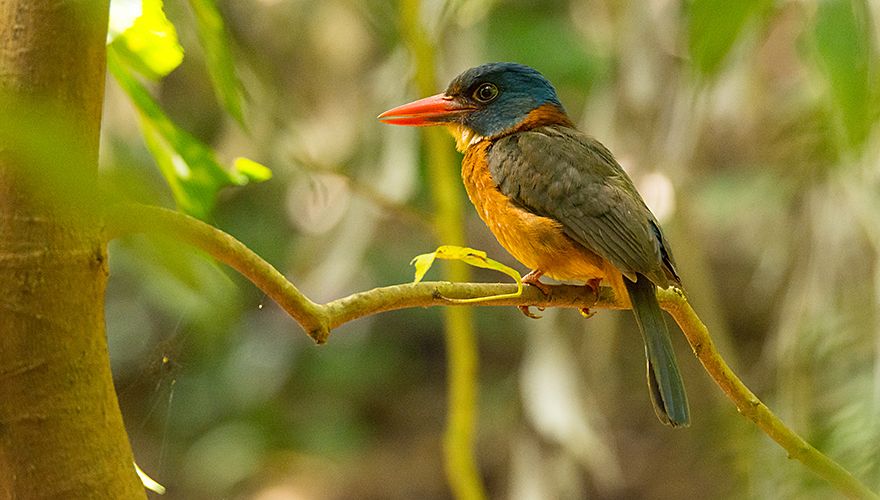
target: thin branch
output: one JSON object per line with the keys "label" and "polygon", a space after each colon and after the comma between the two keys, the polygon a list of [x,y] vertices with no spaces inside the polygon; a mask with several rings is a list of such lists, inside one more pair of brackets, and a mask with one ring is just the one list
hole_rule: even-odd
{"label": "thin branch", "polygon": [[111,239],[123,234],[143,232],[155,232],[181,239],[193,246],[201,249],[216,259],[228,265],[250,280],[295,319],[316,342],[325,343],[331,330],[324,307],[312,302],[276,269],[238,240],[223,231],[190,216],[163,208],[132,204],[113,207],[106,216],[108,235]]}
{"label": "thin branch", "polygon": [[789,458],[798,460],[843,493],[852,498],[878,499],[879,497],[844,468],[808,443],[790,428],[751,392],[727,364],[717,350],[707,328],[682,294],[672,289],[661,291],[659,298],[661,305],[675,320],[685,335],[694,353],[713,380],[736,406],[739,412],[750,419],[766,434],[788,452]]}
{"label": "thin branch", "polygon": [[[134,232],[157,232],[180,238],[239,271],[286,310],[317,343],[325,343],[331,329],[350,321],[381,312],[416,307],[461,305],[448,299],[484,297],[512,293],[517,287],[512,284],[498,284],[427,282],[389,286],[358,293],[323,304],[316,304],[302,294],[273,267],[232,236],[201,221],[177,212],[161,208],[144,206],[124,206],[108,216],[109,232],[113,237]],[[880,499],[877,495],[845,469],[812,446],[787,426],[743,384],[717,351],[706,327],[681,293],[673,289],[659,291],[658,298],[662,307],[674,318],[709,375],[739,410],[789,453],[789,458],[798,460],[841,492],[852,498]],[[609,288],[601,288],[598,299],[589,287],[565,285],[550,286],[551,294],[545,295],[535,287],[527,286],[520,297],[488,300],[466,305],[489,306],[519,306],[612,309],[621,309]]]}

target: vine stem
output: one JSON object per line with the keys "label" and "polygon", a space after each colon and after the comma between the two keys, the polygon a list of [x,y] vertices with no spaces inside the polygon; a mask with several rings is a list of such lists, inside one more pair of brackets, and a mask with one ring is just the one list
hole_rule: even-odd
{"label": "vine stem", "polygon": [[[327,342],[331,329],[348,322],[382,312],[408,308],[438,306],[462,306],[448,299],[475,298],[509,294],[516,290],[516,284],[425,282],[388,286],[357,293],[323,304],[312,302],[276,269],[232,236],[195,218],[168,209],[139,205],[127,205],[114,208],[107,216],[108,237],[112,238],[132,233],[149,232],[159,233],[185,241],[238,271],[280,305],[318,343]],[[762,402],[739,378],[727,364],[715,346],[706,327],[680,291],[671,288],[657,292],[660,305],[672,316],[686,337],[694,353],[712,379],[735,405],[739,412],[752,421],[788,453],[789,458],[798,460],[836,489],[849,497],[880,500],[880,496],[873,492],[839,464],[816,449],[791,429]],[[597,296],[589,287],[568,285],[547,286],[551,293],[545,295],[534,286],[526,286],[521,296],[492,299],[465,305],[472,306],[521,306],[608,309],[620,309],[611,289],[603,287]]]}
{"label": "vine stem", "polygon": [[[475,447],[478,411],[478,349],[471,308],[448,308],[443,311],[447,370],[447,416],[443,444],[445,473],[453,495],[460,500],[482,500],[487,497],[475,456]],[[439,243],[460,246],[465,244],[463,197],[458,172],[460,166],[445,130],[431,127],[421,131],[426,160],[427,186],[431,196],[434,216],[433,221]],[[414,71],[413,81],[420,96],[433,94],[437,88],[436,67],[436,40],[432,40],[422,25],[422,0],[400,0],[399,5],[399,25],[402,39],[410,52]],[[470,269],[462,262],[450,261],[441,268],[442,277],[454,282],[470,281]]]}

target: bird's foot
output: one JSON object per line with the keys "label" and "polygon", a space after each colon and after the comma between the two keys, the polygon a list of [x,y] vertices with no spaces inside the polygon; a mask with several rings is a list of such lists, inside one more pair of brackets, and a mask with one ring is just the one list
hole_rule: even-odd
{"label": "bird's foot", "polygon": [[544,273],[536,269],[531,271],[527,275],[522,278],[522,283],[534,286],[541,290],[544,295],[550,295],[550,286],[541,282],[540,278]]}
{"label": "bird's foot", "polygon": [[[539,281],[543,273],[542,271],[535,269],[522,278],[522,283],[537,287],[545,295],[549,295],[550,291],[549,286]],[[532,319],[538,319],[542,316],[532,313],[530,310],[530,306],[518,306],[518,309],[526,316]],[[543,311],[544,307],[537,307],[538,310]]]}

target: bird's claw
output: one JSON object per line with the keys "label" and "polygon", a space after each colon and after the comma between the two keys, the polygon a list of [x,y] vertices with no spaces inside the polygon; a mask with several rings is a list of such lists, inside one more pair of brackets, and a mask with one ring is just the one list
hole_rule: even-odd
{"label": "bird's claw", "polygon": [[[596,301],[598,301],[599,294],[599,290],[601,279],[597,278],[588,280],[585,285],[592,290],[596,297]],[[590,307],[586,307],[584,308],[580,308],[579,311],[584,318],[589,319],[597,313],[595,311],[591,311]]]}
{"label": "bird's claw", "polygon": [[[532,319],[539,319],[543,316],[535,314],[530,311],[530,306],[524,306],[517,306],[520,311],[526,316]],[[539,311],[543,311],[545,307],[536,307]]]}

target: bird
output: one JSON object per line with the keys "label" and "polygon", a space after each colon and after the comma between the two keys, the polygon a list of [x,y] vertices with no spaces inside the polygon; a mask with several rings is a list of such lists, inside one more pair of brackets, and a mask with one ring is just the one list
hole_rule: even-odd
{"label": "bird", "polygon": [[466,192],[480,217],[499,242],[513,257],[531,270],[522,280],[548,294],[549,286],[539,280],[544,275],[559,281],[581,281],[598,293],[600,282],[609,285],[622,306],[631,308],[645,344],[650,399],[659,421],[672,427],[686,427],[691,423],[688,401],[669,334],[656,295],[656,287],[683,289],[668,242],[657,221],[627,174],[606,146],[577,128],[565,110],[553,85],[538,71],[526,65],[498,61],[470,68],[453,79],[444,92],[389,109],[377,117],[383,123],[407,126],[445,126],[455,138],[456,148],[463,153],[461,173]]}

